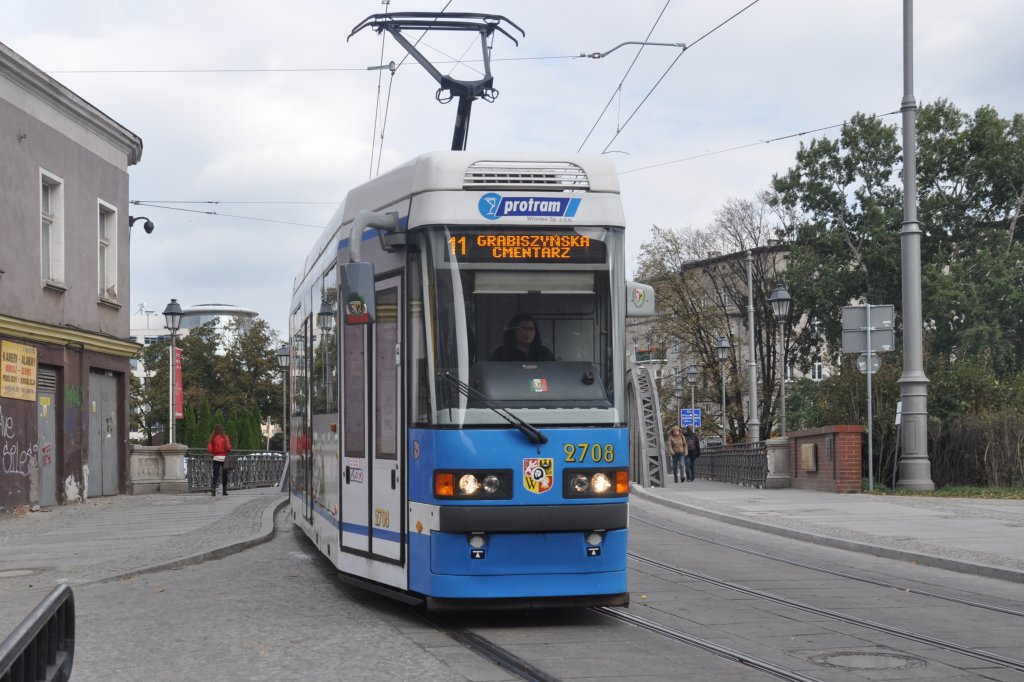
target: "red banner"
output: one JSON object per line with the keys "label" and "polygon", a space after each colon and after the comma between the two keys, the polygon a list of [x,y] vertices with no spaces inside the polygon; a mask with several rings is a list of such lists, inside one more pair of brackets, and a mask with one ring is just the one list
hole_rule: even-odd
{"label": "red banner", "polygon": [[180,348],[175,348],[174,353],[175,397],[174,401],[175,405],[174,410],[176,419],[180,419],[184,417],[183,410],[182,370],[182,352]]}

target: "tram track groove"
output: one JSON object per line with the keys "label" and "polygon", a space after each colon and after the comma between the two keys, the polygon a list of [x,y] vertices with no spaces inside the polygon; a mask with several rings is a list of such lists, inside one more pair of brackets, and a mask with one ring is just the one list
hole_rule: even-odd
{"label": "tram track groove", "polygon": [[758,671],[789,682],[821,682],[816,678],[809,677],[798,672],[792,671],[724,646],[716,644],[708,640],[691,635],[617,607],[601,607],[592,607],[592,609],[607,616],[668,638],[676,640]]}
{"label": "tram track groove", "polygon": [[562,682],[560,678],[549,675],[524,659],[512,653],[494,642],[463,627],[453,624],[445,618],[421,610],[410,608],[409,611],[422,621],[446,635],[466,648],[508,672],[528,682]]}
{"label": "tram track groove", "polygon": [[667,564],[629,551],[626,555],[634,561],[669,572],[794,609],[898,637],[1015,670],[1024,672],[1024,661],[1007,657],[899,628],[784,598],[773,594]]}
{"label": "tram track groove", "polygon": [[704,536],[683,531],[631,514],[631,520],[681,536],[750,555],[809,570],[864,583],[896,590],[904,593],[918,595],[1018,617],[1024,617],[1024,611],[956,597],[946,594],[937,593],[835,570],[821,566],[798,561],[743,547]]}

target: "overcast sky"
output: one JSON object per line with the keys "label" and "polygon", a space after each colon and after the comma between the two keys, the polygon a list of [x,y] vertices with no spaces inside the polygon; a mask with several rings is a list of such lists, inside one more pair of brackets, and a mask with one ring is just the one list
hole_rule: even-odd
{"label": "overcast sky", "polygon": [[[132,229],[131,307],[161,311],[172,296],[182,304],[227,303],[254,309],[280,333],[285,333],[292,282],[313,242],[349,188],[422,152],[450,148],[456,104],[435,102],[436,83],[409,58],[392,76],[365,67],[406,58],[401,46],[366,29],[345,40],[362,18],[385,10],[379,1],[296,0],[292,2],[192,0],[158,3],[130,0],[0,0],[0,40],[143,139],[142,161],[130,169],[130,199],[145,202],[223,202],[167,205],[219,215],[134,205],[129,213],[148,216],[157,226],[152,235]],[[526,30],[518,46],[503,36],[495,37],[492,69],[498,100],[474,103],[468,147],[476,150],[602,153],[606,148],[619,169],[628,224],[627,259],[633,263],[651,227],[705,226],[729,198],[749,199],[791,165],[798,145],[812,134],[766,144],[755,143],[841,123],[857,112],[881,114],[898,110],[902,97],[902,0],[759,0],[692,0],[453,2],[446,11],[500,13]],[[1024,111],[1024,4],[1018,0],[917,0],[915,11],[915,95],[920,103],[946,98],[967,112],[989,103],[1005,118]],[[419,44],[431,60],[479,60],[480,50],[475,36],[433,33]],[[626,46],[597,61],[577,55],[608,50],[622,42],[645,41],[693,45],[682,54],[675,47],[647,47],[630,69],[638,48]],[[441,11],[447,1],[393,0],[390,11]],[[385,102],[389,103],[382,145],[380,132]]]}

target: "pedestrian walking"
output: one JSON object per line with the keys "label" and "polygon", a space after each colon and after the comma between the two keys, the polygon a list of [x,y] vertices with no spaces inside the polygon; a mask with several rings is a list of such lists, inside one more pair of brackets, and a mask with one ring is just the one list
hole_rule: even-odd
{"label": "pedestrian walking", "polygon": [[685,483],[686,477],[684,469],[684,463],[687,453],[687,442],[681,429],[678,425],[674,425],[669,429],[668,436],[668,450],[672,458],[672,465],[675,482],[679,484],[681,474]]}
{"label": "pedestrian walking", "polygon": [[216,424],[208,442],[208,451],[212,456],[212,470],[211,495],[215,497],[219,478],[221,482],[223,495],[228,495],[227,486],[228,472],[224,467],[225,461],[232,449],[231,443],[222,425]]}
{"label": "pedestrian walking", "polygon": [[685,466],[686,480],[693,481],[695,477],[694,471],[695,461],[701,454],[699,439],[695,433],[692,426],[687,426],[684,436],[686,442],[687,450],[685,461]]}

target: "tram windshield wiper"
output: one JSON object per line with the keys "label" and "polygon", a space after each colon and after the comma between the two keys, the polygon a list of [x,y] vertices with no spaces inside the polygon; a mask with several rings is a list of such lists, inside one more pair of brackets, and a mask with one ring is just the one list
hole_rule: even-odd
{"label": "tram windshield wiper", "polygon": [[546,444],[549,440],[540,430],[521,419],[507,409],[497,404],[482,393],[459,379],[448,370],[437,373],[437,377],[457,388],[462,395],[473,399],[494,412],[523,433],[532,444]]}

